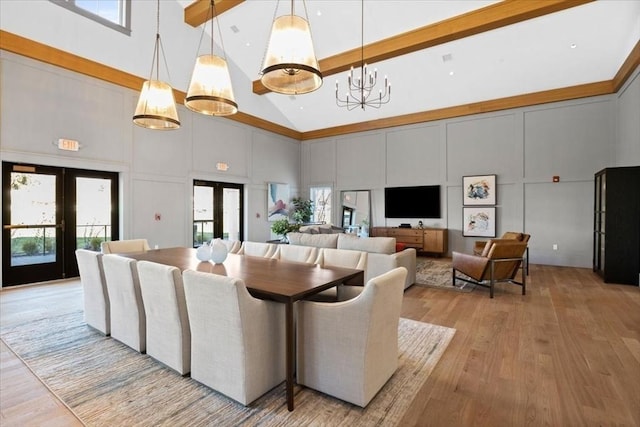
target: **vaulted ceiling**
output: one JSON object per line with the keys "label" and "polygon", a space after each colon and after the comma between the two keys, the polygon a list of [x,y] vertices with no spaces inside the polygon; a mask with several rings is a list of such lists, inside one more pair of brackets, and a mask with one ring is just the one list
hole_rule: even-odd
{"label": "vaulted ceiling", "polygon": [[[290,0],[216,0],[218,18],[240,114],[233,118],[300,139],[306,139],[554,101],[615,92],[640,62],[640,1],[620,0],[471,1],[431,0],[364,0],[364,30],[361,24],[361,0],[306,0],[306,8],[324,81],[321,89],[309,94],[292,96],[270,93],[260,84],[258,75],[265,52],[273,16],[289,13]],[[179,62],[186,71],[193,65],[197,43],[175,40],[186,33],[199,36],[202,27],[194,28],[206,20],[210,0],[161,0],[161,8],[165,10],[161,29],[170,68]],[[344,89],[348,67],[360,61],[362,35],[365,60],[383,76],[388,76],[393,89],[391,101],[380,108],[348,111],[335,104],[335,81]],[[148,74],[150,59],[139,53],[139,64],[127,64],[126,72],[142,78]],[[177,73],[172,69],[173,87],[184,95],[191,71]],[[155,18],[155,2],[134,2],[134,10]],[[100,58],[87,58],[118,69],[123,67]],[[296,0],[296,12],[304,13],[303,2]],[[71,47],[63,51],[86,57]],[[207,23],[204,46],[211,28]],[[220,42],[216,28],[213,40]]]}

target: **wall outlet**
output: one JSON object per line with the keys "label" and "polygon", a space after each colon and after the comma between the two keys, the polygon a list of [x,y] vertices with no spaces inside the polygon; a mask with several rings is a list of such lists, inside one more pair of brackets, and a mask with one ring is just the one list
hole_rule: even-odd
{"label": "wall outlet", "polygon": [[553,244],[552,248],[554,251],[558,250],[558,246],[557,244]]}

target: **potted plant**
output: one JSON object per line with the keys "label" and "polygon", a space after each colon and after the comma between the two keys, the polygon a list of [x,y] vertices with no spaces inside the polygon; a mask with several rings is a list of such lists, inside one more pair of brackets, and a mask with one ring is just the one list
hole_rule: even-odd
{"label": "potted plant", "polygon": [[299,224],[291,224],[287,218],[283,218],[272,223],[271,227],[271,231],[275,234],[281,236],[283,241],[286,241],[286,237],[287,233],[298,230],[300,226]]}
{"label": "potted plant", "polygon": [[294,207],[292,217],[296,223],[300,224],[309,222],[313,213],[313,204],[312,200],[307,199],[303,199],[299,197],[294,197],[292,201]]}

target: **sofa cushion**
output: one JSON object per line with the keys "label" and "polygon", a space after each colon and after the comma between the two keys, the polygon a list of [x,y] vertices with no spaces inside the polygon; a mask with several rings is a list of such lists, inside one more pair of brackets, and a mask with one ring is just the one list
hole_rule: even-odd
{"label": "sofa cushion", "polygon": [[317,225],[311,225],[309,226],[302,226],[299,228],[299,232],[301,233],[314,234],[319,234],[319,230]]}
{"label": "sofa cushion", "polygon": [[338,234],[337,248],[363,251],[372,253],[391,254],[395,253],[396,247],[396,239],[392,237],[376,237],[362,238],[347,234]]}
{"label": "sofa cushion", "polygon": [[337,248],[337,243],[339,234],[313,234],[292,232],[287,234],[288,239],[290,244],[297,245],[308,246],[312,246],[320,248]]}

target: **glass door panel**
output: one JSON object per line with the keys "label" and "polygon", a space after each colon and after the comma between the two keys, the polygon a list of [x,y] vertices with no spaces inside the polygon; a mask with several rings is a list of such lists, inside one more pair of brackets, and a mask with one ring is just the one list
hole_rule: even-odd
{"label": "glass door panel", "polygon": [[56,227],[57,223],[56,212],[56,195],[57,175],[16,172],[11,172],[11,189],[10,193],[11,201],[11,266],[51,263],[56,261]]}
{"label": "glass door panel", "polygon": [[223,212],[222,235],[222,239],[233,240],[240,240],[241,205],[240,204],[241,197],[239,188],[223,188]]}
{"label": "glass door panel", "polygon": [[194,185],[194,210],[193,212],[194,222],[193,226],[194,230],[194,236],[193,243],[194,247],[198,247],[204,243],[210,241],[213,237],[214,213],[214,188],[208,186]]}
{"label": "glass door panel", "polygon": [[111,212],[112,207],[111,180],[103,178],[98,178],[76,177],[76,249],[87,249],[95,251],[101,251],[101,242],[111,240],[112,235]]}
{"label": "glass door panel", "polygon": [[61,259],[63,223],[61,204],[62,182],[62,173],[54,168],[49,168],[3,163],[3,254],[3,286],[57,278],[62,275]]}

